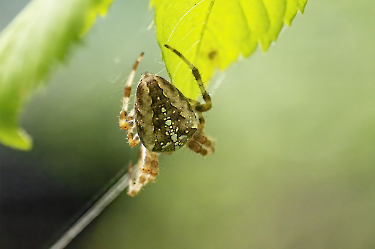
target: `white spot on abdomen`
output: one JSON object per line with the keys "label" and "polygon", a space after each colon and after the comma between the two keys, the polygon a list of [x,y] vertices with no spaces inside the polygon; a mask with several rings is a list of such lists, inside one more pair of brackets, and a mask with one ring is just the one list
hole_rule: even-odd
{"label": "white spot on abdomen", "polygon": [[171,138],[173,141],[174,142],[178,141],[177,140],[177,134],[174,133],[171,137]]}

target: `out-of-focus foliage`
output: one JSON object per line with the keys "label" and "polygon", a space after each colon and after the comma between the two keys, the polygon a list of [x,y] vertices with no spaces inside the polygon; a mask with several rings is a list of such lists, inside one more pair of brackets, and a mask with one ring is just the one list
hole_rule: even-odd
{"label": "out-of-focus foliage", "polygon": [[43,81],[50,71],[53,65],[64,60],[71,45],[78,42],[84,33],[87,31],[94,21],[98,13],[104,16],[112,0],[68,0],[64,1],[44,0],[34,0],[26,7],[0,35],[0,142],[11,147],[24,150],[31,149],[31,139],[24,130],[18,127],[18,114],[22,105],[25,101],[28,95],[40,85],[44,83]]}
{"label": "out-of-focus foliage", "polygon": [[239,56],[248,57],[254,52],[258,44],[262,45],[263,52],[267,50],[272,42],[276,40],[279,33],[284,24],[290,25],[298,10],[303,13],[307,0],[242,0],[238,1],[212,0],[204,0],[197,2],[181,0],[177,1],[161,0],[152,0],[151,5],[155,7],[155,20],[157,32],[157,40],[163,52],[164,62],[173,82],[187,97],[195,99],[199,96],[199,90],[190,71],[179,58],[163,46],[167,44],[175,48],[188,58],[200,71],[203,81],[207,84],[216,68],[223,70],[237,60]]}

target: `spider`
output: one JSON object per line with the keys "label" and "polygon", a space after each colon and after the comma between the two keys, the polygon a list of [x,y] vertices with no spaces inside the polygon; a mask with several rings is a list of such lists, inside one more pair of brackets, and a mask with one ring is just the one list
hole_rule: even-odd
{"label": "spider", "polygon": [[[137,87],[134,102],[134,107],[129,113],[128,110],[132,83],[138,65],[143,56],[143,52],[139,57],[135,63],[125,86],[122,109],[120,113],[119,121],[120,129],[127,130],[128,144],[132,147],[141,142],[140,155],[139,154],[137,176],[135,182],[133,181],[132,168],[132,163],[129,164],[129,185],[128,194],[133,197],[140,191],[143,186],[150,182],[154,181],[158,173],[158,153],[171,154],[176,150],[186,145],[191,150],[204,156],[208,155],[214,152],[214,142],[206,136],[203,130],[205,123],[202,113],[210,110],[212,106],[211,98],[205,89],[201,77],[197,68],[191,63],[179,52],[168,45],[164,45],[183,60],[189,67],[199,86],[204,102],[203,104],[195,100],[186,98],[175,86],[163,78],[153,74],[146,72],[142,75]],[[137,131],[135,135],[133,131],[135,127]]]}

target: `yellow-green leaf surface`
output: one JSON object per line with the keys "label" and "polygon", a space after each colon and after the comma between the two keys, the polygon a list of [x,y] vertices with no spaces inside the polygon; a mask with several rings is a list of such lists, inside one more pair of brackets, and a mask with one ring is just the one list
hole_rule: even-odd
{"label": "yellow-green leaf surface", "polygon": [[183,62],[163,45],[167,44],[179,51],[200,70],[204,84],[207,84],[216,67],[223,71],[240,56],[249,57],[254,51],[259,43],[265,52],[272,42],[276,40],[279,33],[284,24],[290,25],[298,10],[303,13],[307,0],[205,0],[198,1],[184,0],[151,0],[151,4],[155,9],[155,20],[158,42],[161,48],[165,64],[174,85],[182,91],[187,97],[196,99],[200,93],[191,72]]}
{"label": "yellow-green leaf surface", "polygon": [[30,92],[43,83],[43,80],[56,62],[61,62],[66,55],[70,46],[80,40],[83,34],[87,31],[94,21],[97,14],[105,14],[112,0],[66,0],[62,1],[54,0],[34,0],[24,9],[0,35],[0,142],[6,145],[14,148],[26,150],[31,148],[31,139],[22,128],[18,128],[18,116],[21,106],[25,101]]}

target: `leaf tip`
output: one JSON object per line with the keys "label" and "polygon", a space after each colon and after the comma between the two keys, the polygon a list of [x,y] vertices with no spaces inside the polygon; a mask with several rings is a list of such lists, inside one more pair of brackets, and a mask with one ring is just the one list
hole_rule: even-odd
{"label": "leaf tip", "polygon": [[31,150],[32,146],[32,139],[22,128],[18,129],[14,128],[16,129],[1,129],[0,134],[0,142],[6,146],[10,147],[14,149],[22,150],[26,151]]}

